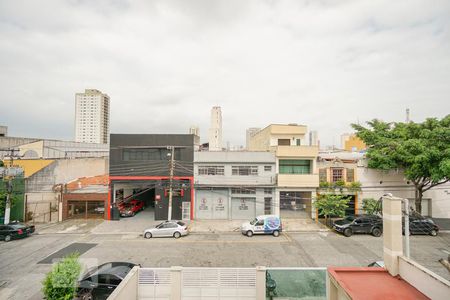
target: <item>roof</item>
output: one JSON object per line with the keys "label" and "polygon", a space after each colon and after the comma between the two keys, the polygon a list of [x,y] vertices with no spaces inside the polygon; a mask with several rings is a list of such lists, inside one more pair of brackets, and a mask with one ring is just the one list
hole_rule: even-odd
{"label": "roof", "polygon": [[100,175],[98,176],[84,177],[76,179],[67,183],[67,190],[72,191],[72,192],[76,190],[91,190],[87,188],[89,187],[96,186],[107,186],[109,183],[109,176],[107,175]]}
{"label": "roof", "polygon": [[423,294],[407,282],[398,276],[394,277],[389,274],[387,270],[383,268],[367,267],[347,268],[349,267],[329,267],[328,270],[329,273],[352,299],[356,300],[358,299],[371,300],[380,299],[391,300],[428,299],[428,297]]}

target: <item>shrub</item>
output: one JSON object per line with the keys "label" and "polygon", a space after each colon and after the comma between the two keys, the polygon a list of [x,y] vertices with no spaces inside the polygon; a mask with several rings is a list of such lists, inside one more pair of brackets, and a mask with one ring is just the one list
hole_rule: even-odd
{"label": "shrub", "polygon": [[359,191],[361,190],[361,186],[362,186],[360,182],[356,181],[355,182],[350,182],[352,183],[348,184],[348,187],[347,188],[352,191]]}
{"label": "shrub", "polygon": [[77,282],[81,271],[81,265],[78,260],[80,254],[76,253],[72,253],[64,258],[54,266],[52,270],[46,276],[43,282],[43,286],[42,290],[46,299],[51,300],[66,300],[73,299],[76,295]]}
{"label": "shrub", "polygon": [[367,214],[372,215],[380,211],[381,207],[381,203],[378,201],[372,198],[365,198],[367,199],[363,199],[362,202],[363,209]]}
{"label": "shrub", "polygon": [[320,181],[319,186],[321,188],[326,189],[330,188],[330,184],[326,181]]}
{"label": "shrub", "polygon": [[330,194],[325,195],[320,195],[316,202],[314,204],[319,213],[325,216],[325,221],[327,225],[328,216],[336,216],[341,217],[345,216],[345,211],[348,207],[349,200],[346,196],[342,195]]}

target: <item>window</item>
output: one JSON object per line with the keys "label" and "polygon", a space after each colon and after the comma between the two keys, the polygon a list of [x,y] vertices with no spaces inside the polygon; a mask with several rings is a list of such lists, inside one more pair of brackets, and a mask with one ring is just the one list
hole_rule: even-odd
{"label": "window", "polygon": [[232,175],[246,176],[250,176],[250,175],[254,176],[258,175],[258,167],[256,166],[232,166]]}
{"label": "window", "polygon": [[254,188],[232,188],[231,191],[232,194],[256,194],[256,189]]}
{"label": "window", "polygon": [[272,197],[264,197],[264,208],[265,214],[271,214],[271,207]]}
{"label": "window", "polygon": [[264,171],[267,172],[271,172],[272,170],[272,166],[264,166]]}
{"label": "window", "polygon": [[272,188],[264,188],[264,194],[270,194],[271,196],[272,192]]}
{"label": "window", "polygon": [[296,145],[299,146],[301,145],[301,139],[296,139]]}
{"label": "window", "polygon": [[319,170],[319,181],[322,182],[327,182],[327,170],[328,169],[322,168],[320,169]]}
{"label": "window", "polygon": [[290,146],[290,139],[278,139],[278,145],[281,146]]}
{"label": "window", "polygon": [[279,163],[279,173],[282,174],[311,174],[311,161],[309,160],[280,160]]}
{"label": "window", "polygon": [[332,168],[332,182],[342,181],[343,179],[343,169],[341,168]]}
{"label": "window", "polygon": [[346,181],[349,182],[353,182],[354,180],[354,169],[348,169],[347,167],[346,172]]}
{"label": "window", "polygon": [[[167,160],[168,158],[167,154],[171,151],[165,148],[161,149],[155,148],[148,148],[146,149],[124,149],[123,152],[123,160],[125,161],[140,160]],[[181,153],[181,149],[175,149],[175,159],[180,159]]]}
{"label": "window", "polygon": [[198,174],[201,175],[224,175],[224,166],[199,166],[198,170]]}

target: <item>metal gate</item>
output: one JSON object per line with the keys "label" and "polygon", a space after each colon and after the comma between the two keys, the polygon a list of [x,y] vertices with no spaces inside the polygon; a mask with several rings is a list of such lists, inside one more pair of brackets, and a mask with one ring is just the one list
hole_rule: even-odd
{"label": "metal gate", "polygon": [[140,268],[138,274],[138,299],[165,300],[170,300],[171,292],[171,278],[170,269],[166,268]]}
{"label": "metal gate", "polygon": [[182,275],[182,286],[181,290],[182,294],[181,300],[204,300],[208,299],[227,300],[243,300],[256,299],[256,269],[246,268],[183,268]]}

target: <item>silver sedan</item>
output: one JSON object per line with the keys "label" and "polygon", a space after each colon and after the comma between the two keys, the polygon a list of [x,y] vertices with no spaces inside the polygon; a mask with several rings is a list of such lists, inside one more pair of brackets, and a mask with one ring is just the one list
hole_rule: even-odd
{"label": "silver sedan", "polygon": [[184,223],[180,221],[165,221],[153,228],[146,229],[144,232],[144,237],[148,239],[154,237],[173,237],[178,238],[182,236],[186,236],[188,234],[187,225]]}

